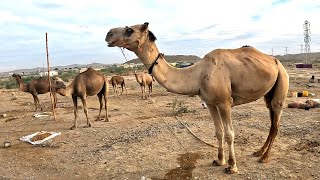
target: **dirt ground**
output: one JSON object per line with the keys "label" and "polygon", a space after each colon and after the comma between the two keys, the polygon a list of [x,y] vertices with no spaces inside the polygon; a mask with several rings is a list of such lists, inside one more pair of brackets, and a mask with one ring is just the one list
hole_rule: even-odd
{"label": "dirt ground", "polygon": [[[217,158],[217,149],[208,146],[196,139],[173,115],[173,108],[175,103],[180,102],[183,106],[174,106],[185,113],[179,113],[179,119],[201,139],[212,144],[217,145],[214,126],[207,110],[201,106],[199,97],[191,97],[170,93],[156,83],[152,97],[147,100],[141,99],[140,87],[133,76],[127,76],[127,82],[128,96],[114,97],[112,89],[108,98],[109,116],[110,122],[94,121],[98,113],[98,100],[96,96],[88,97],[89,116],[93,124],[92,128],[84,128],[86,121],[82,107],[79,111],[78,126],[77,130],[68,130],[72,125],[74,117],[71,97],[58,96],[57,121],[50,117],[35,117],[32,95],[16,90],[0,90],[0,115],[7,114],[0,118],[0,179],[126,179],[141,180],[152,179],[156,180],[179,179],[320,179],[320,108],[315,108],[310,110],[285,108],[282,116],[280,133],[277,137],[271,153],[271,161],[266,164],[259,163],[257,158],[251,154],[260,148],[266,140],[270,126],[269,114],[263,99],[233,108],[232,115],[235,132],[235,148],[239,173],[230,175],[224,173],[224,167],[217,167],[212,165],[212,161]],[[315,94],[314,98],[320,98],[320,83],[308,84],[308,79],[312,74],[320,79],[320,69],[299,70],[291,67],[288,71],[290,78],[290,92],[306,90]],[[37,146],[18,140],[22,137],[42,130],[46,131],[61,132],[61,134],[43,145]],[[49,94],[39,95],[40,101],[46,112],[51,110]],[[303,97],[296,98],[289,97],[286,102],[303,101],[309,98]],[[11,142],[11,147],[4,148],[3,143],[7,141]]]}

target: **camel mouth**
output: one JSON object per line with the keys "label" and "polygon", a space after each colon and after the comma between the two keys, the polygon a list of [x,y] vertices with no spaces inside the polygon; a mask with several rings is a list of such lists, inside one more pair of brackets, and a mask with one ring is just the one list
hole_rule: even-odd
{"label": "camel mouth", "polygon": [[110,47],[115,47],[115,45],[116,47],[115,42],[110,42],[106,41],[109,48]]}

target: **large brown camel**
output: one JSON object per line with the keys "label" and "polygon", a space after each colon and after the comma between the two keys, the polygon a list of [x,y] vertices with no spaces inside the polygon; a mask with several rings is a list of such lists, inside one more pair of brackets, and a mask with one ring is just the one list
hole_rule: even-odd
{"label": "large brown camel", "polygon": [[117,85],[120,85],[122,90],[120,95],[124,94],[123,93],[124,88],[126,92],[126,96],[127,95],[127,91],[124,78],[123,77],[119,75],[114,75],[116,76],[112,76],[109,82],[112,84],[114,90],[114,94],[118,96],[119,96],[118,92],[118,88]]}
{"label": "large brown camel", "polygon": [[[137,81],[141,87],[142,95],[142,99],[146,99],[151,96],[152,90],[152,82],[154,81],[152,76],[148,74],[143,72],[139,74],[138,75],[136,71],[135,73],[135,77]],[[146,94],[146,86],[148,86],[149,92],[148,97]]]}
{"label": "large brown camel", "polygon": [[[13,74],[12,77],[14,77],[19,85],[19,89],[24,92],[29,92],[33,96],[35,107],[35,112],[38,108],[38,106],[41,110],[42,111],[43,110],[42,106],[40,104],[39,99],[37,95],[40,94],[44,94],[48,92],[50,92],[49,83],[48,77],[40,77],[36,79],[31,80],[28,84],[24,84],[20,75],[18,74]],[[54,103],[54,107],[56,107],[57,102],[57,98],[56,91],[61,88],[65,88],[65,85],[63,81],[55,79],[56,78],[51,78],[51,88],[53,93]]]}
{"label": "large brown camel", "polygon": [[102,99],[103,95],[104,99],[106,115],[105,121],[108,121],[107,101],[108,83],[106,79],[103,75],[96,71],[92,68],[88,68],[87,70],[77,75],[70,85],[67,86],[67,88],[58,90],[57,93],[63,96],[67,96],[71,95],[73,100],[74,110],[74,114],[75,118],[74,121],[74,125],[69,129],[75,129],[77,126],[77,110],[78,112],[77,100],[78,96],[80,98],[83,104],[84,113],[85,113],[87,120],[87,125],[84,127],[91,127],[91,123],[88,117],[88,112],[86,100],[86,96],[92,96],[97,95],[99,100],[100,105],[99,114],[96,120],[96,121],[100,120],[100,117],[103,104]]}
{"label": "large brown camel", "polygon": [[213,164],[219,166],[225,165],[224,150],[223,148],[224,140],[227,142],[229,150],[229,158],[228,162],[229,166],[224,170],[228,173],[235,173],[238,171],[234,148],[234,131],[231,116],[231,107],[251,102],[263,97],[269,110],[271,125],[270,131],[267,140],[261,148],[253,154],[260,158],[260,162],[265,163],[269,161],[270,151],[273,143],[278,133],[281,114],[285,103],[289,85],[289,80],[287,72],[279,60],[273,57],[260,52],[254,48],[246,46],[238,49],[217,49],[210,52],[203,57],[203,59],[193,65],[186,68],[175,68],[169,65],[161,55],[155,43],[156,37],[148,28],[149,23],[135,25],[111,29],[107,34],[105,39],[109,47],[123,47],[135,53],[149,70],[159,83],[171,92],[189,95],[199,95],[206,103],[215,125],[217,139],[219,143],[218,154],[218,160],[213,161]]}

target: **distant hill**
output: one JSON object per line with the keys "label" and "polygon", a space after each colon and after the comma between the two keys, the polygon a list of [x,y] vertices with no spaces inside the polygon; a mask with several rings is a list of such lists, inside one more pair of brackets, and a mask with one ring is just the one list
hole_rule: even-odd
{"label": "distant hill", "polygon": [[320,63],[320,52],[316,52],[308,54],[308,57],[306,61],[306,55],[305,53],[299,54],[289,54],[281,56],[280,55],[274,56],[282,62],[293,63],[305,63],[307,61],[309,63]]}
{"label": "distant hill", "polygon": [[[167,62],[168,61],[169,63],[182,62],[187,62],[194,63],[200,60],[201,60],[201,58],[197,56],[193,55],[166,55],[164,56]],[[135,63],[134,64],[142,63],[140,59],[138,58],[136,58],[126,62],[125,64]]]}
{"label": "distant hill", "polygon": [[[55,66],[51,67],[51,69],[55,69],[58,68],[59,70],[64,69],[74,68],[91,67],[96,67],[103,66],[106,64],[96,63],[92,63],[90,64],[86,64],[88,65],[82,64],[74,64],[63,66]],[[1,72],[0,75],[2,75],[10,73],[24,73],[22,72],[27,73],[38,72],[40,68],[41,72],[43,69],[43,67],[35,67],[37,68],[25,69],[20,69],[12,71],[6,72]],[[47,71],[47,69],[45,66],[44,71]]]}
{"label": "distant hill", "polygon": [[[285,64],[302,63],[306,62],[306,56],[303,52],[303,54],[296,54],[280,55],[276,55],[275,57]],[[165,55],[165,59],[170,63],[181,62],[187,62],[194,63],[200,60],[201,60],[201,58],[197,56],[193,55]],[[105,65],[106,64],[96,63],[92,63],[90,64],[75,64],[64,66],[55,66],[51,68],[53,69],[58,68],[59,70],[62,69],[76,68],[87,67],[100,67]],[[2,72],[1,71],[0,76],[7,75],[9,74],[7,73],[19,73],[26,72],[24,73],[36,72],[43,69],[43,67],[35,67],[37,68],[25,69],[21,69],[8,72]],[[307,62],[310,63],[320,63],[320,52],[309,53]],[[137,64],[142,62],[137,58],[130,60],[123,64],[128,64],[132,63]],[[45,67],[45,71],[47,70]]]}

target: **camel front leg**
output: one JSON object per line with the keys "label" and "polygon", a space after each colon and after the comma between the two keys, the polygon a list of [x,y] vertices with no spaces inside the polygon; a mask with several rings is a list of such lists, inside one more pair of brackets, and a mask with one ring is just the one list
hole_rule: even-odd
{"label": "camel front leg", "polygon": [[71,130],[76,129],[77,125],[77,113],[78,109],[77,104],[77,96],[72,96],[73,103],[74,107],[74,125],[70,128]]}
{"label": "camel front leg", "polygon": [[146,85],[143,86],[144,95],[144,99],[147,99],[148,98],[146,92]]}
{"label": "camel front leg", "polygon": [[34,101],[35,108],[35,112],[36,112],[38,107],[37,104],[37,96],[32,94]]}
{"label": "camel front leg", "polygon": [[230,174],[237,173],[238,169],[236,163],[236,159],[234,149],[234,131],[231,116],[231,103],[227,102],[225,103],[220,104],[217,106],[221,117],[221,119],[223,123],[225,135],[225,139],[228,144],[229,152],[229,158],[228,163],[229,165],[230,166],[225,169],[225,172]]}
{"label": "camel front leg", "polygon": [[38,108],[39,105],[40,110],[43,111],[43,109],[41,105],[40,104],[39,99],[37,95],[38,94],[34,94],[33,96],[35,105],[35,112]]}
{"label": "camel front leg", "polygon": [[144,92],[143,85],[141,85],[142,97],[143,100],[144,98]]}
{"label": "camel front leg", "polygon": [[122,84],[121,87],[122,90],[120,95],[122,95],[124,90],[124,88]]}
{"label": "camel front leg", "polygon": [[148,86],[149,90],[149,93],[148,95],[150,98],[152,90],[152,86]]}
{"label": "camel front leg", "polygon": [[224,130],[222,121],[216,106],[208,104],[208,108],[214,122],[215,128],[215,133],[218,140],[219,145],[218,152],[218,160],[215,160],[213,161],[213,165],[217,166],[221,166],[225,165],[224,150],[223,146],[224,142]]}
{"label": "camel front leg", "polygon": [[127,95],[127,90],[125,85],[124,86],[125,91],[126,93],[126,97]]}
{"label": "camel front leg", "polygon": [[118,96],[117,87],[115,84],[113,87],[114,91],[114,95],[117,96]]}

